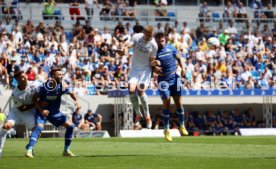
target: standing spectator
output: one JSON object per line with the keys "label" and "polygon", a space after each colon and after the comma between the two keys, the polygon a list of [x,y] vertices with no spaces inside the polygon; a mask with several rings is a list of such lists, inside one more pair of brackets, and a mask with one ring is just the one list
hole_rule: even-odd
{"label": "standing spectator", "polygon": [[[84,117],[85,123],[86,124],[90,125],[89,126],[90,131],[91,130],[95,129],[97,130],[101,130],[102,116],[100,114],[92,113],[94,112],[90,109],[88,109],[88,110]],[[96,120],[97,117],[97,122]]]}
{"label": "standing spectator", "polygon": [[[70,5],[69,12],[71,16],[71,20],[76,20],[80,19],[78,17],[80,16],[79,1],[80,0],[71,0]],[[76,14],[76,18],[75,16]]]}
{"label": "standing spectator", "polygon": [[87,16],[88,16],[88,20],[91,20],[93,16],[94,12],[93,7],[94,9],[94,4],[98,5],[97,6],[97,8],[99,8],[98,1],[98,0],[85,0],[85,8]]}

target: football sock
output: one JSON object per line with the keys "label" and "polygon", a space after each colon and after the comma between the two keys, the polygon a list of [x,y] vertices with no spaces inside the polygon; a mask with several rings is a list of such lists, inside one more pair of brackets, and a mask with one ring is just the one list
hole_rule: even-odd
{"label": "football sock", "polygon": [[0,134],[0,149],[4,149],[3,148],[6,138],[6,136],[8,131],[6,129],[2,128],[1,127]]}
{"label": "football sock", "polygon": [[169,125],[170,111],[167,109],[163,109],[162,115],[163,117],[164,125],[164,129],[169,129]]}
{"label": "football sock", "polygon": [[135,94],[130,94],[130,100],[132,104],[133,108],[134,111],[136,115],[139,115],[140,114],[139,103],[138,96]]}
{"label": "football sock", "polygon": [[68,151],[73,137],[73,133],[74,125],[73,124],[71,125],[70,126],[66,128],[65,137],[65,142],[64,151]]}
{"label": "football sock", "polygon": [[31,135],[31,137],[29,141],[29,144],[26,146],[27,150],[32,149],[36,143],[42,130],[43,130],[43,127],[39,126],[36,126],[34,130]]}
{"label": "football sock", "polygon": [[139,96],[141,102],[144,112],[144,114],[147,116],[145,117],[150,117],[149,109],[148,102],[148,98],[146,94],[145,93],[141,96]]}
{"label": "football sock", "polygon": [[184,108],[180,108],[176,110],[176,112],[179,118],[180,127],[184,127]]}

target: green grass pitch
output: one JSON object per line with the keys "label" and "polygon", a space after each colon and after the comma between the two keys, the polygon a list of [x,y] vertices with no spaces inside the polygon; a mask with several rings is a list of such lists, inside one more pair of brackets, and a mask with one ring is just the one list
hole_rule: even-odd
{"label": "green grass pitch", "polygon": [[190,137],[174,138],[174,142],[168,143],[162,138],[131,138],[87,139],[74,139],[72,144],[71,149],[78,156],[73,158],[61,156],[64,144],[63,139],[40,139],[35,148],[35,159],[28,159],[24,157],[25,150],[24,148],[27,142],[27,139],[7,139],[3,152],[3,156],[0,160],[0,169],[79,169],[88,169],[92,168],[101,169],[189,169],[276,169],[276,137],[215,137],[213,136],[209,137],[204,136],[200,137]]}

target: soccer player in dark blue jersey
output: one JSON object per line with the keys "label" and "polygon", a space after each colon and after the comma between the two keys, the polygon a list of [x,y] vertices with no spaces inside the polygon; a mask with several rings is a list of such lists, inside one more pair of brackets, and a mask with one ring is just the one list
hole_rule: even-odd
{"label": "soccer player in dark blue jersey", "polygon": [[63,81],[62,83],[62,76],[61,69],[57,68],[53,68],[50,73],[51,77],[44,83],[40,87],[37,93],[34,94],[33,99],[35,104],[36,110],[36,126],[30,138],[29,144],[26,147],[27,151],[25,156],[29,158],[33,158],[33,148],[36,143],[46,121],[47,120],[57,127],[62,126],[66,128],[65,137],[65,144],[64,149],[63,156],[75,156],[69,149],[73,135],[74,125],[69,121],[65,115],[60,112],[61,98],[62,94],[69,94],[74,101],[77,108],[80,108],[80,105],[75,95]]}
{"label": "soccer player in dark blue jersey", "polygon": [[176,112],[178,114],[180,126],[180,131],[182,135],[189,135],[184,125],[184,109],[181,102],[182,102],[181,91],[182,93],[182,85],[180,76],[177,73],[177,61],[180,66],[182,70],[180,75],[185,76],[185,71],[184,64],[181,60],[175,47],[166,43],[166,41],[164,33],[158,33],[155,35],[155,39],[158,45],[158,49],[156,59],[150,62],[155,69],[158,75],[157,79],[159,92],[162,100],[164,109],[163,108],[164,131],[165,139],[168,141],[173,141],[169,131],[169,126],[170,110],[169,112],[170,104],[170,98],[173,97],[174,102],[177,109]]}

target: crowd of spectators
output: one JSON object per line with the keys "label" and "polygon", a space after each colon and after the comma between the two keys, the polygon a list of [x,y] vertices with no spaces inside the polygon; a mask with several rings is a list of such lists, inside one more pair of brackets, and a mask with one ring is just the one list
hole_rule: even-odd
{"label": "crowd of spectators", "polygon": [[[263,121],[259,121],[255,116],[252,107],[243,112],[238,108],[230,112],[228,111],[217,112],[209,111],[204,112],[200,111],[185,112],[185,123],[186,127],[190,134],[199,135],[229,135],[240,134],[239,129],[244,128],[264,128],[265,124]],[[159,129],[163,128],[162,112],[162,108],[159,108],[155,117],[154,129]],[[170,110],[171,111],[170,126],[173,129],[178,129],[178,124],[179,122],[177,114],[175,114],[175,110],[173,106]],[[274,125],[276,124],[275,118],[273,121]]]}
{"label": "crowd of spectators", "polygon": [[[62,72],[65,80],[73,86],[75,91],[78,95],[95,94],[106,94],[108,89],[119,87],[127,88],[127,78],[130,67],[133,54],[132,48],[127,54],[123,56],[116,54],[116,50],[122,48],[131,40],[131,36],[135,33],[142,32],[144,25],[140,25],[138,19],[134,25],[131,21],[124,23],[119,21],[115,28],[105,26],[103,30],[99,30],[96,25],[92,25],[88,19],[83,26],[78,19],[75,23],[72,31],[65,31],[59,20],[52,25],[46,25],[42,22],[35,26],[30,19],[25,24],[18,20],[12,20],[6,17],[4,21],[0,20],[0,77],[6,84],[8,89],[15,86],[16,82],[13,78],[14,72],[20,69],[25,71],[30,81],[37,81],[42,82],[46,80],[51,67],[55,66],[62,67]],[[229,19],[228,22],[221,21],[217,27],[207,27],[202,23],[195,29],[190,28],[187,22],[180,23],[176,21],[172,24],[160,21],[156,26],[156,32],[164,32],[167,38],[168,43],[176,47],[183,60],[186,64],[186,82],[183,87],[187,89],[217,88],[230,89],[261,89],[276,88],[276,59],[275,55],[276,47],[276,22],[272,23],[253,23],[245,22],[242,28],[237,29],[236,24],[236,20]],[[221,44],[217,49],[209,49],[208,39],[212,37],[218,38]],[[153,81],[150,88],[156,88],[155,83]]]}

